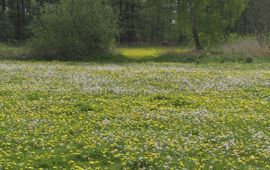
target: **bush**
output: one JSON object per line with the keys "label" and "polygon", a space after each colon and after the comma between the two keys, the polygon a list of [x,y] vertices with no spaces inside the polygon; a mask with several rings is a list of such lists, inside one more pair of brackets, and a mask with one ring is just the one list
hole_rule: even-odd
{"label": "bush", "polygon": [[55,56],[58,55],[68,57],[70,58],[76,56],[91,56],[100,53],[108,52],[113,45],[118,32],[116,18],[111,8],[101,0],[60,0],[60,2],[55,5],[46,6],[40,17],[36,19],[32,27],[33,37],[31,41],[32,46],[38,53]]}

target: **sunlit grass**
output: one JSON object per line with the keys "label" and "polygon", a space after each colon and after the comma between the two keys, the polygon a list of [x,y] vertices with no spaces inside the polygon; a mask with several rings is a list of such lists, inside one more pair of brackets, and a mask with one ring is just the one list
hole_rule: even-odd
{"label": "sunlit grass", "polygon": [[[116,48],[116,52],[122,56],[127,59],[146,59],[157,58],[165,54],[173,54],[175,55],[185,53],[190,51],[190,49],[181,47],[174,46],[174,47],[153,46],[144,47],[140,47],[136,46],[137,47],[120,47]],[[30,48],[23,46],[19,47],[8,45],[1,43],[0,44],[0,57],[6,59],[10,59],[14,57],[26,57],[31,55],[32,51]]]}
{"label": "sunlit grass", "polygon": [[138,59],[148,57],[157,57],[163,54],[168,53],[182,53],[187,52],[190,50],[186,48],[176,47],[120,47],[119,49],[118,47],[118,52],[124,56],[129,58],[133,58]]}

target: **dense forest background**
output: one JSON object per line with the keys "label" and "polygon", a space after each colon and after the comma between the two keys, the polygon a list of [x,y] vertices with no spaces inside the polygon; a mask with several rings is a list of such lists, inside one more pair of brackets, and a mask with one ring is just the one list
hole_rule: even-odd
{"label": "dense forest background", "polygon": [[[184,44],[192,41],[197,49],[202,49],[204,45],[212,44],[224,40],[232,35],[255,35],[261,43],[268,33],[270,28],[270,0],[177,0],[103,0],[104,8],[111,7],[116,15],[119,28],[119,33],[116,39],[119,44],[152,44],[175,45]],[[27,41],[33,34],[30,26],[33,20],[43,14],[43,6],[51,6],[59,2],[56,0],[0,0],[0,41],[4,41],[12,43],[19,43]],[[71,1],[69,2],[77,3],[77,0]]]}

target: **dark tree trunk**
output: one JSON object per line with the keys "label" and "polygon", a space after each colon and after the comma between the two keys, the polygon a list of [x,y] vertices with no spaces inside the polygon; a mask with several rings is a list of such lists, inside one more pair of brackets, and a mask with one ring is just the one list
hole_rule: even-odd
{"label": "dark tree trunk", "polygon": [[6,8],[6,0],[1,0],[2,2],[1,6],[2,4],[1,8],[3,13],[5,12]]}
{"label": "dark tree trunk", "polygon": [[[119,20],[121,28],[123,25],[123,18],[124,20],[123,16],[124,18],[123,9],[123,0],[119,0]],[[120,40],[121,45],[124,41],[124,37],[122,31],[120,34],[119,40],[120,38]]]}
{"label": "dark tree trunk", "polygon": [[125,15],[124,13],[125,17],[124,20],[123,25],[125,32],[123,33],[124,35],[124,40],[122,41],[126,42],[129,42],[129,29],[128,31],[129,26],[128,26],[130,18],[129,15],[129,1],[126,0],[125,7]]}
{"label": "dark tree trunk", "polygon": [[21,14],[20,10],[21,12],[21,7],[19,6],[21,6],[19,1],[17,1],[16,4],[16,39],[19,40],[21,39]]}
{"label": "dark tree trunk", "polygon": [[135,29],[135,4],[133,4],[135,3],[131,4],[131,10],[130,25],[130,31],[131,29],[130,34],[130,41],[133,42],[134,42],[136,38],[134,37],[136,36]]}
{"label": "dark tree trunk", "polygon": [[23,26],[25,23],[25,0],[21,0],[21,11],[20,9],[21,15],[21,20]]}
{"label": "dark tree trunk", "polygon": [[197,23],[193,22],[192,27],[192,31],[195,47],[197,52],[198,51],[203,50],[203,48],[200,41],[199,34],[197,29],[196,24]]}
{"label": "dark tree trunk", "polygon": [[[123,13],[123,4],[122,0],[119,0],[119,11],[120,17],[122,17]],[[120,19],[121,19],[122,18],[120,18]]]}

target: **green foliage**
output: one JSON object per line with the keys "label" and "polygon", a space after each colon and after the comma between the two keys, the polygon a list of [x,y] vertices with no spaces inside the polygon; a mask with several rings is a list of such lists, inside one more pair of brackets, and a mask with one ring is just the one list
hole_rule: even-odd
{"label": "green foliage", "polygon": [[193,26],[198,32],[199,36],[204,42],[209,43],[215,43],[220,40],[225,36],[225,30],[234,26],[235,23],[238,19],[245,8],[246,4],[246,0],[222,0],[224,1],[216,0],[192,0],[194,1],[186,0],[179,1],[178,20],[179,24],[183,26],[182,30],[187,33],[191,36]]}
{"label": "green foliage", "polygon": [[[203,46],[215,44],[225,41],[229,33],[241,32],[244,33],[256,33],[261,43],[265,43],[265,39],[269,31],[269,12],[268,8],[269,4],[268,0],[249,0],[245,11],[240,19],[238,18],[245,8],[247,0],[97,0],[102,6],[101,12],[93,13],[92,15],[104,15],[99,19],[107,23],[113,33],[115,27],[110,25],[118,25],[120,34],[117,40],[122,44],[129,44],[146,43],[167,45],[171,45],[189,43],[194,35],[194,31],[197,38],[197,45],[199,48],[202,41]],[[63,17],[62,22],[67,18],[72,18],[72,15],[79,18],[84,16],[82,15],[78,17],[77,13],[82,12],[81,9],[85,10],[92,14],[91,7],[86,6],[76,9],[80,2],[72,0],[65,1],[53,0],[2,0],[0,4],[1,13],[4,13],[8,19],[8,27],[6,20],[1,19],[3,30],[10,30],[9,34],[2,34],[4,40],[13,38],[19,42],[24,41],[32,35],[28,28],[33,19],[40,16],[43,12],[43,7],[47,5],[45,12],[50,13],[51,8],[59,8],[59,4],[70,3],[69,7],[65,8],[73,12]],[[54,42],[58,47],[58,52],[72,54],[67,51],[64,44],[82,37],[91,38],[84,33],[81,35],[76,35],[72,31],[62,31],[59,39],[64,39],[61,37],[70,37],[65,39],[65,43],[58,44]],[[63,26],[56,25],[61,29],[63,27],[68,30],[71,25],[77,24],[81,29],[85,23],[79,24],[84,19],[77,21],[63,24]],[[80,44],[76,42],[73,48],[67,48],[79,53],[75,50],[79,45],[83,50],[79,52],[84,55],[91,50],[86,50],[85,43]],[[110,17],[102,14],[105,8],[107,13],[109,8],[113,8],[113,13],[118,16]],[[37,27],[34,32],[39,35],[44,34],[42,29]],[[49,52],[54,53],[54,50],[48,48],[47,50],[40,50],[44,53]],[[47,25],[44,20],[42,24],[35,22],[38,26]],[[40,38],[40,44],[45,41],[44,38]],[[233,25],[237,20],[238,26]],[[9,29],[10,25],[15,29]],[[95,50],[99,51],[100,46]],[[87,3],[92,3],[92,1],[87,1]],[[57,40],[50,39],[52,42]],[[39,45],[42,46],[45,48],[46,45]],[[114,19],[118,20],[117,24]],[[51,25],[54,22],[50,21]],[[45,28],[48,26],[41,26]],[[78,30],[82,32],[86,31]]]}
{"label": "green foliage", "polygon": [[257,35],[264,34],[266,33],[267,35],[270,31],[270,9],[269,11],[270,5],[270,1],[268,0],[249,0],[247,6],[247,7],[238,22],[238,23],[237,31],[240,33],[252,33]]}
{"label": "green foliage", "polygon": [[30,32],[27,28],[27,27],[30,23],[32,18],[31,3],[35,0],[1,0],[0,6],[2,7],[2,13],[5,14],[8,19],[9,22],[12,26],[13,27],[12,34],[7,35],[8,37],[8,39],[14,39],[18,42],[21,42],[25,40],[30,37]]}
{"label": "green foliage", "polygon": [[58,4],[46,6],[41,16],[37,19],[32,27],[33,33],[33,37],[31,43],[33,48],[39,52],[45,54],[61,55],[67,57],[86,56],[98,53],[107,52],[113,46],[115,38],[118,32],[115,15],[110,7],[106,5],[100,0],[61,0]]}
{"label": "green foliage", "polygon": [[180,32],[176,23],[176,13],[175,15],[176,5],[175,0],[148,0],[143,3],[143,9],[141,15],[142,24],[143,22],[141,33],[143,38],[148,42],[156,43],[167,42],[177,42],[179,37]]}
{"label": "green foliage", "polygon": [[3,14],[0,14],[0,41],[6,41],[13,38],[15,30],[14,29],[13,25],[10,21],[7,15]]}

